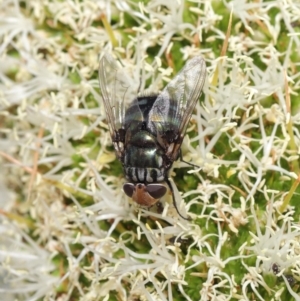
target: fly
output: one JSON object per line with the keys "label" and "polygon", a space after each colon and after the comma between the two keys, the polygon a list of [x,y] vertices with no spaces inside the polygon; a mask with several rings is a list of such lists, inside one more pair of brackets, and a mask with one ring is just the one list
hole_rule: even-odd
{"label": "fly", "polygon": [[100,60],[99,75],[100,87],[111,137],[116,154],[123,166],[124,173],[127,181],[123,187],[124,193],[141,206],[151,207],[156,203],[166,194],[168,186],[172,194],[173,203],[179,215],[184,218],[180,213],[175,202],[174,192],[169,177],[169,172],[174,161],[180,157],[180,150],[186,129],[194,108],[200,96],[206,77],[206,68],[204,60],[201,56],[197,56],[187,61],[184,67],[167,85],[159,95],[143,96],[137,96],[122,69],[118,67],[117,62],[109,55],[105,54]]}

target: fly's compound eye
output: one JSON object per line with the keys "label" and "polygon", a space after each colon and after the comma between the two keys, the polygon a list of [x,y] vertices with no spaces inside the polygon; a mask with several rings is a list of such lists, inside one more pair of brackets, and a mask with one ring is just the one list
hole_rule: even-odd
{"label": "fly's compound eye", "polygon": [[125,193],[128,197],[132,198],[133,194],[135,190],[135,185],[131,183],[126,183],[123,185],[123,189]]}
{"label": "fly's compound eye", "polygon": [[146,186],[146,190],[152,198],[157,199],[159,199],[165,195],[167,191],[167,188],[162,184],[149,184]]}
{"label": "fly's compound eye", "polygon": [[163,184],[149,184],[147,185],[143,183],[139,183],[135,184],[131,183],[126,183],[123,185],[123,189],[126,195],[131,198],[137,203],[142,206],[150,207],[152,206],[166,193],[167,189]]}

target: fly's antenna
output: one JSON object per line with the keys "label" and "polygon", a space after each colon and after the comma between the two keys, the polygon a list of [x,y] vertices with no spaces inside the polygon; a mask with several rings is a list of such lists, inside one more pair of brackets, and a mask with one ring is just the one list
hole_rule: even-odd
{"label": "fly's antenna", "polygon": [[172,194],[172,198],[173,204],[179,216],[184,219],[190,221],[191,219],[187,217],[185,217],[180,213],[175,200],[174,190],[170,181],[167,177],[165,180],[165,181],[170,189],[170,190]]}

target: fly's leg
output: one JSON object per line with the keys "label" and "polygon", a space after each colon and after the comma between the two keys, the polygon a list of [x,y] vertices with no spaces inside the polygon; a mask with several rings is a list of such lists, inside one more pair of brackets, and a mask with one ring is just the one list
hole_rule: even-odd
{"label": "fly's leg", "polygon": [[167,178],[166,177],[165,181],[169,187],[172,194],[172,198],[173,204],[176,210],[180,217],[186,220],[189,220],[190,222],[191,219],[187,217],[185,217],[180,213],[176,203],[175,198],[174,191],[171,183],[169,179]]}
{"label": "fly's leg", "polygon": [[185,163],[195,168],[200,168],[200,166],[194,164],[186,161],[184,160],[183,159],[182,152],[180,149],[179,156],[180,161]]}

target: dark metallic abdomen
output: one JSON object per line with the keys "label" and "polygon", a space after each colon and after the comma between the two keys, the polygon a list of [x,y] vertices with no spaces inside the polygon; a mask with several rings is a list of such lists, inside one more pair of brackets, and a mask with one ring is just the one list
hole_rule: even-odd
{"label": "dark metallic abdomen", "polygon": [[157,97],[158,96],[149,96],[143,97],[136,98],[126,112],[125,117],[125,128],[126,132],[125,141],[125,148],[123,164],[126,178],[134,183],[155,183],[162,182],[165,180],[168,171],[165,167],[164,160],[163,160],[165,152],[157,142],[157,138],[147,127],[148,115]]}
{"label": "dark metallic abdomen", "polygon": [[157,143],[155,137],[150,133],[147,130],[143,129],[143,123],[132,123],[127,132],[130,137],[126,146],[125,154],[124,159],[124,171],[127,179],[133,182],[150,183],[163,182],[165,178],[167,172],[164,167],[163,160],[163,151]]}

